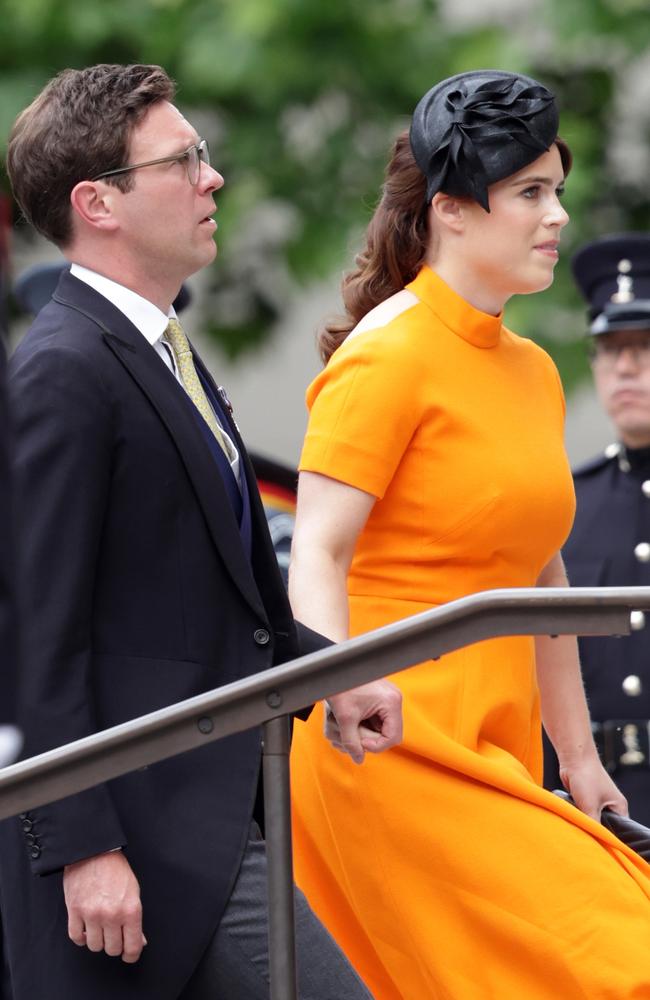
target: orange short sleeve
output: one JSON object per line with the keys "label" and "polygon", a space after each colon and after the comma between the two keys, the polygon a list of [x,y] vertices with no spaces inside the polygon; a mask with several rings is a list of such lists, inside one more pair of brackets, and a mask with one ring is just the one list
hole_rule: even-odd
{"label": "orange short sleeve", "polygon": [[397,319],[387,326],[360,334],[341,346],[309,387],[306,396],[310,417],[299,466],[300,470],[320,473],[382,498],[420,420],[419,392],[417,376],[418,363],[413,346],[409,343],[408,330],[402,330]]}

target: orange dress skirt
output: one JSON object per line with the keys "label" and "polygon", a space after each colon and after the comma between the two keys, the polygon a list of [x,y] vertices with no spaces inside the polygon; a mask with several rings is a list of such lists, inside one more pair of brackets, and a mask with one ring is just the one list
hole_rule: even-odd
{"label": "orange dress skirt", "polygon": [[[358,767],[323,740],[321,710],[295,726],[292,760],[296,880],[378,1000],[511,1000],[628,1000],[650,996],[650,867],[598,824],[540,787],[542,762],[539,700],[532,638],[491,639],[391,677],[404,693],[404,743]],[[333,477],[378,497],[357,547],[349,578],[351,630],[355,635],[473,592],[498,587],[534,586],[540,572],[566,539],[574,512],[573,486],[563,447],[564,404],[557,371],[542,349],[504,328],[501,318],[475,311],[426,266],[408,287],[419,301],[384,326],[358,334],[342,345],[309,389],[310,421],[300,468]]]}

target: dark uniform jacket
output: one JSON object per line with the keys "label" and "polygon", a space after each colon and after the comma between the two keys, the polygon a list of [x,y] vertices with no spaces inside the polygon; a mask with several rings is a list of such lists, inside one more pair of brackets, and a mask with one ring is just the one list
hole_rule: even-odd
{"label": "dark uniform jacket", "polygon": [[[118,309],[89,286],[65,272],[52,301],[37,318],[11,361],[10,395],[15,419],[15,484],[20,546],[19,583],[24,618],[22,698],[29,756],[238,679],[327,643],[294,623],[274,555],[255,481],[242,441],[226,407],[220,414],[242,455],[243,509],[237,512],[194,405],[152,347]],[[237,872],[255,804],[260,759],[260,732],[247,731],[2,823],[2,900],[15,1000],[176,1000],[216,929]],[[147,945],[135,966],[76,946],[68,940],[61,872],[63,865],[122,845],[141,885]],[[215,406],[220,404],[218,391],[198,358],[197,368]]]}
{"label": "dark uniform jacket", "polygon": [[[603,455],[574,471],[577,505],[574,527],[563,551],[570,583],[575,586],[650,586],[650,448],[633,450],[612,444]],[[582,637],[579,642],[584,680],[597,743],[605,764],[629,802],[631,817],[650,826],[650,768],[648,734],[650,715],[650,622],[645,629],[643,614],[636,613],[633,623],[637,629],[628,637]],[[545,783],[548,788],[560,787],[555,756],[547,744],[546,751]]]}

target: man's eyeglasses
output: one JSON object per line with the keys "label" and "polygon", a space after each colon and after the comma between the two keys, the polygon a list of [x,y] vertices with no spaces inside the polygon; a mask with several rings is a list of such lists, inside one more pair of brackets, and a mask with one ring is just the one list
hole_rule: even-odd
{"label": "man's eyeglasses", "polygon": [[619,338],[614,335],[610,337],[606,334],[594,337],[589,352],[592,363],[602,369],[613,369],[623,352],[627,352],[636,366],[643,368],[650,366],[650,332],[644,332],[625,339]]}
{"label": "man's eyeglasses", "polygon": [[189,182],[192,186],[196,186],[199,182],[201,163],[210,164],[209,149],[206,139],[201,139],[198,144],[193,145],[180,153],[103,172],[91,179],[96,181],[110,176],[114,176],[144,167],[175,161],[184,162]]}

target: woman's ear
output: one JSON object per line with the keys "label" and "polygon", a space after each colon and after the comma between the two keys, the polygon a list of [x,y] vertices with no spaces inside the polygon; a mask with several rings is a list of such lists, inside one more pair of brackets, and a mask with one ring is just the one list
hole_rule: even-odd
{"label": "woman's ear", "polygon": [[118,225],[114,212],[116,196],[120,194],[119,189],[101,182],[81,181],[73,189],[70,195],[70,200],[72,208],[81,221],[92,228],[107,231],[114,231]]}
{"label": "woman's ear", "polygon": [[443,228],[458,233],[463,232],[465,221],[464,216],[462,199],[438,191],[434,196],[431,202],[431,208],[432,220],[435,226],[439,228]]}

